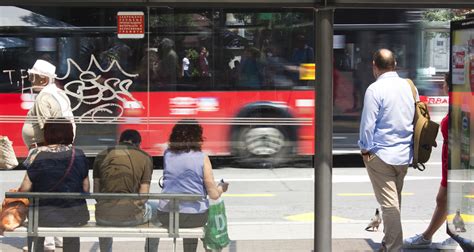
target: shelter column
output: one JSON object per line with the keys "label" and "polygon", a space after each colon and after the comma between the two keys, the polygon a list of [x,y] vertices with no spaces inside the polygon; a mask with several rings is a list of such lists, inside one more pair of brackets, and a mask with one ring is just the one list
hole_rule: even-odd
{"label": "shelter column", "polygon": [[315,131],[315,210],[314,251],[332,251],[332,224],[331,220],[332,204],[332,152],[333,110],[333,38],[334,10],[326,8],[317,10],[316,21],[316,93],[315,120],[316,124]]}

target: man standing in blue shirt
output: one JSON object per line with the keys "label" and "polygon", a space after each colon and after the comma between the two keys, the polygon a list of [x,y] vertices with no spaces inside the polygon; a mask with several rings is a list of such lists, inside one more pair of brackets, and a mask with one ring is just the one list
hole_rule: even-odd
{"label": "man standing in blue shirt", "polygon": [[378,202],[381,206],[384,225],[384,236],[382,243],[381,251],[401,251],[403,240],[400,212],[401,206],[401,193],[408,166],[411,162],[413,155],[413,118],[415,110],[413,97],[410,86],[406,80],[399,77],[395,71],[396,63],[393,53],[387,49],[380,49],[373,55],[373,73],[376,81],[369,86],[365,94],[360,129],[359,147]]}

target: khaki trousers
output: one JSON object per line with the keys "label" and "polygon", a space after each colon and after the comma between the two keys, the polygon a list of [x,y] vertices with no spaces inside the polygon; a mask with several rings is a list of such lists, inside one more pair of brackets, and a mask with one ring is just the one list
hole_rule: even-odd
{"label": "khaki trousers", "polygon": [[369,177],[371,181],[375,196],[379,204],[381,205],[384,230],[385,235],[382,241],[382,245],[385,251],[390,252],[396,252],[401,251],[403,243],[403,236],[401,222],[401,194],[405,177],[408,169],[408,165],[389,165],[375,155],[371,154],[366,161],[364,161]]}

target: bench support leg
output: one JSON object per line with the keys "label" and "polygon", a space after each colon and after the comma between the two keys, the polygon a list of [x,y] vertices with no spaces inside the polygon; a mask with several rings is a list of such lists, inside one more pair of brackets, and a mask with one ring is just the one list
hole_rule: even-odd
{"label": "bench support leg", "polygon": [[[28,247],[28,251],[32,252],[36,252],[36,245],[38,242],[38,237],[36,236],[28,236],[27,239]],[[31,246],[29,242],[29,241],[31,240]]]}
{"label": "bench support leg", "polygon": [[173,252],[176,252],[176,242],[177,240],[175,236],[173,239]]}

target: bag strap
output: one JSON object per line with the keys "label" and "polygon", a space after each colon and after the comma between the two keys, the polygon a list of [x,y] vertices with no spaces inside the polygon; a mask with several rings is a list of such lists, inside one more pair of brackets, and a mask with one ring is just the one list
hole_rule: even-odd
{"label": "bag strap", "polygon": [[416,89],[415,86],[412,80],[408,78],[406,80],[409,84],[411,88],[412,93],[415,103],[417,102],[416,95],[417,91],[416,93]]}
{"label": "bag strap", "polygon": [[[425,170],[425,165],[420,163],[419,165],[418,160],[418,156],[419,142],[415,141],[414,142],[414,146],[413,150],[414,150],[412,166],[414,166],[412,167],[421,171]],[[407,78],[408,79],[406,79],[410,86],[412,91],[413,99],[414,97],[415,109],[415,113],[416,115],[416,103],[418,102],[416,99],[416,91],[415,86],[412,80]],[[413,139],[415,136],[415,131],[417,130],[416,125],[415,119],[415,114],[414,116],[413,122],[414,124]],[[419,128],[418,131],[421,131],[421,128]],[[420,166],[421,164],[421,168]]]}
{"label": "bag strap", "polygon": [[76,148],[72,147],[72,155],[67,169],[65,173],[61,179],[48,191],[50,192],[54,191],[63,181],[69,174],[72,169],[73,163],[74,163],[75,155],[75,149]]}

